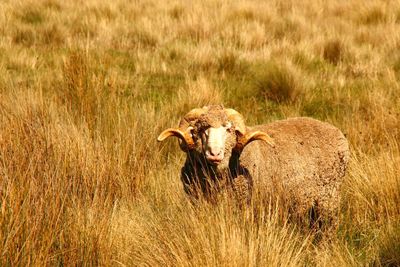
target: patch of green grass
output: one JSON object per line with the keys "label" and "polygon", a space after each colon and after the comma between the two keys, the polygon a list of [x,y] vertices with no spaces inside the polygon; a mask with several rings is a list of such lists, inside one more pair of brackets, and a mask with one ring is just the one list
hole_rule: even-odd
{"label": "patch of green grass", "polygon": [[377,84],[373,84],[373,82],[366,79],[358,78],[348,82],[342,90],[349,93],[354,100],[358,100],[363,98],[368,92],[368,91],[373,89],[376,85]]}
{"label": "patch of green grass", "polygon": [[319,57],[313,57],[306,55],[302,52],[298,52],[294,54],[293,58],[293,62],[307,72],[312,74],[317,73],[321,73],[330,70],[331,67],[324,60]]}
{"label": "patch of green grass", "polygon": [[325,119],[330,115],[334,113],[335,109],[339,108],[338,107],[337,104],[332,103],[331,101],[325,98],[321,97],[319,98],[311,100],[313,101],[306,102],[303,104],[301,112],[303,116],[306,116],[321,119]]}
{"label": "patch of green grass", "polygon": [[32,9],[29,7],[25,7],[27,8],[24,8],[19,16],[20,20],[25,23],[30,24],[36,25],[41,23],[44,22],[44,16],[40,11],[39,9]]}
{"label": "patch of green grass", "polygon": [[400,266],[400,223],[395,221],[394,225],[389,225],[383,232],[378,240],[379,247],[378,251],[378,255],[379,261],[384,266]]}
{"label": "patch of green grass", "polygon": [[226,74],[237,75],[243,75],[243,73],[247,72],[248,64],[246,64],[246,62],[240,60],[237,55],[233,53],[228,51],[219,56],[217,60],[217,71],[221,73],[222,72]]}
{"label": "patch of green grass", "polygon": [[301,91],[301,86],[297,80],[292,72],[287,67],[273,62],[269,62],[269,63],[257,65],[254,65],[253,68],[254,77],[253,86],[257,96],[278,103],[283,103],[294,102],[298,98]]}
{"label": "patch of green grass", "polygon": [[184,65],[188,64],[187,60],[182,51],[180,48],[173,45],[169,45],[171,46],[164,47],[160,50],[159,54],[161,59],[168,63],[169,65],[170,66],[174,68],[175,67],[177,68],[176,71],[182,71],[182,67],[188,67]]}
{"label": "patch of green grass", "polygon": [[290,19],[284,19],[272,24],[273,37],[279,40],[285,39],[289,39],[295,41],[299,41],[301,37],[301,35],[300,26],[294,21]]}
{"label": "patch of green grass", "polygon": [[254,77],[251,72],[245,72],[242,76],[234,75],[229,75],[223,80],[216,78],[215,83],[224,91],[224,105],[227,107],[231,107],[237,110],[241,110],[246,112],[242,112],[249,126],[268,122],[273,119],[284,118],[279,104],[273,101],[269,101],[264,98],[260,97],[254,89],[252,84]]}
{"label": "patch of green grass", "polygon": [[165,103],[175,95],[177,90],[184,85],[185,81],[185,76],[180,73],[154,73],[150,74],[143,74],[143,91],[142,96],[143,100],[148,101],[153,101],[156,103]]}
{"label": "patch of green grass", "polygon": [[135,57],[130,51],[117,49],[110,49],[106,51],[107,55],[112,62],[109,64],[112,64],[117,67],[125,71],[128,71],[130,75],[134,74],[136,70],[137,66],[136,65],[136,59]]}
{"label": "patch of green grass", "polygon": [[216,75],[213,81],[224,91],[224,105],[232,107],[238,110],[245,110],[249,125],[265,123],[274,119],[281,119],[285,117],[282,109],[282,105],[291,105],[300,100],[301,84],[298,84],[293,74],[287,68],[272,62],[267,63],[263,62],[255,62],[251,63],[243,61],[242,71],[235,74],[230,73],[222,79]]}
{"label": "patch of green grass", "polygon": [[371,266],[374,260],[374,256],[369,253],[368,252],[376,241],[377,236],[378,232],[376,228],[363,229],[359,229],[351,228],[346,231],[342,232],[339,229],[339,236],[344,242],[348,253],[350,253],[352,257],[356,259],[358,263],[363,263],[360,265],[367,266]]}
{"label": "patch of green grass", "polygon": [[141,48],[145,48],[150,49],[154,48],[158,45],[158,41],[156,37],[149,32],[146,31],[141,29],[134,29],[128,34],[128,38],[130,43],[132,47]]}

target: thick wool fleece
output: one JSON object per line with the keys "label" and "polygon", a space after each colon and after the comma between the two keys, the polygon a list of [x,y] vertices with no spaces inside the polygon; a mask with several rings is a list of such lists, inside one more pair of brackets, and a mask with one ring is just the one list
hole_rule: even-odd
{"label": "thick wool fleece", "polygon": [[257,126],[251,128],[267,132],[274,140],[276,146],[272,147],[262,142],[254,142],[245,147],[240,157],[240,165],[249,171],[250,179],[253,179],[254,186],[273,195],[283,194],[295,206],[295,210],[299,215],[303,214],[313,207],[318,214],[330,219],[336,218],[339,202],[339,191],[346,169],[350,154],[348,143],[341,131],[330,124],[309,118],[294,118]]}

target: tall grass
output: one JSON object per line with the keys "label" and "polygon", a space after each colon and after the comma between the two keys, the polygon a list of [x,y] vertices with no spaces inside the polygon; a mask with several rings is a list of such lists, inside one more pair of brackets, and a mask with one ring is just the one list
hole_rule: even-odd
{"label": "tall grass", "polygon": [[[0,2],[0,31],[0,266],[82,265],[223,266],[396,266],[400,264],[400,144],[399,42],[400,3],[394,1],[351,2],[275,1],[265,3],[261,1],[182,1],[164,2],[151,0],[129,1],[77,1],[42,0],[34,1]],[[185,195],[179,177],[184,156],[174,140],[158,145],[155,138],[165,128],[175,126],[183,114],[192,108],[214,103],[223,103],[240,111],[250,125],[293,116],[311,116],[332,123],[344,131],[352,146],[351,163],[343,186],[339,228],[326,237],[288,219],[287,211],[255,195],[250,207],[242,211],[225,195],[218,206],[209,204],[191,205]]]}

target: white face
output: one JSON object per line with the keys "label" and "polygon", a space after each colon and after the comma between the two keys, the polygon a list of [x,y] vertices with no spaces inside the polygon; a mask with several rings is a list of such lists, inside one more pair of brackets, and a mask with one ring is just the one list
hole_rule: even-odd
{"label": "white face", "polygon": [[206,158],[208,161],[216,165],[222,162],[224,158],[225,150],[225,145],[227,137],[228,130],[231,126],[231,124],[226,124],[228,125],[221,126],[217,128],[211,127],[204,131],[203,140],[203,147]]}

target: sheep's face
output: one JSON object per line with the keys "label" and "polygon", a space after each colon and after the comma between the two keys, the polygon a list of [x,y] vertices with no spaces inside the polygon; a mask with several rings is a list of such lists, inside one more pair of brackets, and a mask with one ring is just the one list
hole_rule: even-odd
{"label": "sheep's face", "polygon": [[233,149],[236,145],[237,141],[237,137],[236,133],[235,128],[232,122],[228,121],[223,121],[225,122],[214,123],[214,125],[210,125],[207,123],[199,123],[202,125],[197,129],[197,133],[193,133],[193,139],[195,140],[196,146],[194,150],[197,155],[206,160],[208,164],[215,166],[224,167],[228,166],[229,160]]}
{"label": "sheep's face", "polygon": [[180,141],[180,146],[182,150],[194,156],[204,162],[219,169],[225,168],[229,165],[229,161],[233,151],[239,152],[249,143],[256,140],[262,140],[273,145],[273,141],[266,133],[259,131],[251,131],[245,126],[243,118],[238,112],[232,109],[225,109],[222,105],[210,106],[192,110],[181,120],[179,128],[171,128],[164,131],[158,136],[158,141],[162,141],[171,136],[179,137]]}

